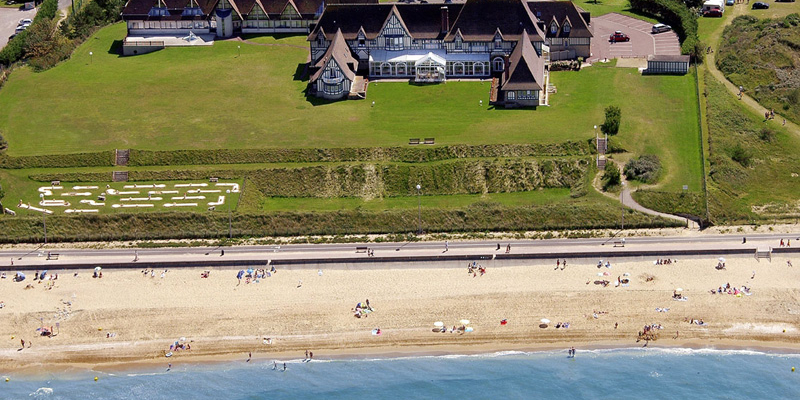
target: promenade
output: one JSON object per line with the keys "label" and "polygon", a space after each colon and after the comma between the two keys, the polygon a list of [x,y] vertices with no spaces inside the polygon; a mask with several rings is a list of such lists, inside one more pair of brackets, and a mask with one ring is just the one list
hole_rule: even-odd
{"label": "promenade", "polygon": [[[368,243],[203,247],[158,248],[82,249],[49,248],[0,250],[0,270],[8,271],[42,269],[79,269],[100,267],[107,268],[174,268],[187,267],[210,268],[253,267],[271,265],[300,269],[307,268],[373,268],[380,264],[405,264],[414,263],[416,267],[423,267],[427,264],[434,267],[461,266],[468,261],[492,261],[493,265],[500,266],[509,263],[518,264],[521,259],[549,263],[557,258],[580,262],[595,261],[599,259],[631,260],[644,259],[733,256],[754,257],[757,250],[787,257],[800,253],[800,233],[784,234],[727,235],[707,235],[680,237],[629,237],[624,240],[618,238],[482,241],[466,241],[448,242],[430,241],[399,243]],[[795,247],[779,247],[781,239],[795,242]]]}

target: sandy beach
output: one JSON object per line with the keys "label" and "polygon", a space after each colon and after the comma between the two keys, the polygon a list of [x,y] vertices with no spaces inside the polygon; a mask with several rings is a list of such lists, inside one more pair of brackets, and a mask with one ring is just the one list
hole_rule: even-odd
{"label": "sandy beach", "polygon": [[[578,347],[689,346],[800,349],[800,267],[788,267],[786,258],[774,257],[771,261],[748,258],[727,258],[725,270],[716,270],[717,258],[683,260],[667,265],[656,265],[651,261],[612,263],[611,268],[572,264],[556,269],[556,260],[499,268],[485,262],[486,275],[474,277],[467,273],[467,264],[457,268],[417,268],[393,264],[391,268],[377,264],[368,269],[295,270],[278,270],[273,276],[251,283],[236,280],[237,270],[212,270],[209,278],[201,278],[201,269],[158,271],[153,278],[137,270],[108,270],[101,279],[93,279],[90,271],[60,271],[57,281],[34,281],[32,272],[24,282],[12,282],[12,274],[0,281],[0,300],[6,306],[0,310],[0,372],[29,373],[89,368],[108,370],[140,365],[246,359],[249,352],[257,359],[300,359],[308,349],[318,358],[433,353],[462,353]],[[461,319],[467,319],[473,332],[434,333],[434,321],[442,321],[447,328],[462,327]],[[647,325],[660,324],[657,341],[637,341],[638,333]],[[749,287],[752,295],[713,294],[709,291],[729,283],[732,288]],[[368,299],[373,310],[366,318],[355,318],[352,309]],[[165,355],[180,337],[192,348]],[[687,301],[672,300],[674,289],[682,288]],[[614,286],[623,273],[629,273],[630,285]],[[36,329],[53,327],[53,337],[40,336]],[[543,318],[551,320],[546,328],[539,327]],[[594,282],[603,280],[611,281],[607,288]],[[691,324],[689,320],[702,320],[705,325]],[[566,321],[570,328],[555,328]]]}

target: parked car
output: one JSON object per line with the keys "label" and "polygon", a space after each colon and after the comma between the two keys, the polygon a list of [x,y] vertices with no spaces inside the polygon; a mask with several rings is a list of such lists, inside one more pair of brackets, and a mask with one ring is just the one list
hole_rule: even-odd
{"label": "parked car", "polygon": [[626,42],[630,40],[630,38],[625,34],[620,31],[616,31],[615,33],[611,34],[609,38],[610,42],[614,43],[617,42]]}
{"label": "parked car", "polygon": [[15,34],[10,35],[8,39],[9,42],[17,36],[17,33],[13,33]]}
{"label": "parked car", "polygon": [[725,6],[734,6],[735,4],[735,0],[726,0],[725,4],[727,5]]}
{"label": "parked car", "polygon": [[703,15],[705,17],[722,17],[722,11],[718,9],[714,9],[704,12]]}
{"label": "parked car", "polygon": [[672,30],[671,26],[665,24],[659,23],[652,26],[651,32],[654,34],[668,31]]}
{"label": "parked car", "polygon": [[27,26],[17,26],[15,30],[15,34],[17,34],[27,29]]}
{"label": "parked car", "polygon": [[18,25],[23,26],[28,26],[32,24],[32,20],[30,19],[21,19],[18,24]]}
{"label": "parked car", "polygon": [[757,2],[752,5],[752,9],[769,9],[769,4],[762,2]]}

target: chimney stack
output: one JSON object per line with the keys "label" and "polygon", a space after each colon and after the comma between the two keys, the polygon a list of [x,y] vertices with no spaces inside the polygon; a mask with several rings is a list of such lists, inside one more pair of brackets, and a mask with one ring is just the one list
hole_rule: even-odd
{"label": "chimney stack", "polygon": [[441,9],[441,33],[447,33],[449,29],[449,11],[447,6],[442,6]]}

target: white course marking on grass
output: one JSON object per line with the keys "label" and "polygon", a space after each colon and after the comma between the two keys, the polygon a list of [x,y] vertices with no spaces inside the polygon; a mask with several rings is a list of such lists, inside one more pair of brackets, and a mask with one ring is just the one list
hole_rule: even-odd
{"label": "white course marking on grass", "polygon": [[77,190],[85,190],[98,189],[98,186],[73,186],[72,189]]}
{"label": "white course marking on grass", "polygon": [[127,189],[151,188],[163,188],[167,186],[164,184],[149,184],[143,185],[135,184],[133,185],[125,185],[124,188]]}
{"label": "white course marking on grass", "polygon": [[207,204],[210,206],[217,206],[221,205],[225,203],[225,196],[220,195],[218,198],[219,199],[215,202],[208,202]]}
{"label": "white course marking on grass", "polygon": [[48,214],[53,214],[53,211],[32,206],[28,205],[30,204],[25,204],[21,203],[17,206],[20,208],[27,209],[33,211],[40,212]]}
{"label": "white course marking on grass", "polygon": [[115,208],[147,208],[154,207],[154,204],[113,204],[112,207]]}
{"label": "white course marking on grass", "polygon": [[209,185],[206,183],[190,183],[186,184],[175,184],[174,187],[206,187]]}
{"label": "white course marking on grass", "polygon": [[98,202],[94,200],[84,199],[85,200],[80,200],[80,203],[84,204],[88,204],[94,206],[103,206],[106,204],[103,202]]}
{"label": "white course marking on grass", "polygon": [[166,207],[194,207],[198,206],[198,203],[167,203],[162,206]]}
{"label": "white course marking on grass", "polygon": [[90,196],[93,194],[90,192],[65,192],[67,193],[62,193],[61,196]]}
{"label": "white course marking on grass", "polygon": [[120,201],[159,201],[164,199],[161,197],[142,197],[138,198],[128,197],[126,198],[121,198]]}
{"label": "white course marking on grass", "polygon": [[221,187],[231,187],[230,191],[233,193],[238,193],[239,191],[239,184],[237,183],[218,183],[214,186]]}
{"label": "white course marking on grass", "polygon": [[50,206],[50,207],[54,206],[59,207],[65,207],[70,205],[70,203],[64,200],[43,200],[45,199],[41,200],[39,204],[46,207]]}
{"label": "white course marking on grass", "polygon": [[139,194],[142,192],[138,191],[119,191],[115,194],[122,195],[128,195]]}
{"label": "white course marking on grass", "polygon": [[222,191],[218,189],[217,190],[211,189],[205,189],[207,190],[199,189],[190,189],[192,190],[187,190],[187,193],[221,193]]}
{"label": "white course marking on grass", "polygon": [[174,190],[167,190],[161,191],[155,190],[153,191],[148,191],[148,194],[178,194],[179,192],[180,191]]}
{"label": "white course marking on grass", "polygon": [[97,213],[100,211],[96,209],[67,209],[63,212],[68,213]]}

